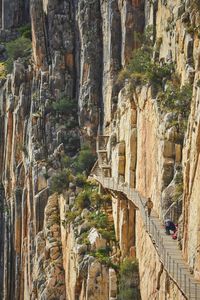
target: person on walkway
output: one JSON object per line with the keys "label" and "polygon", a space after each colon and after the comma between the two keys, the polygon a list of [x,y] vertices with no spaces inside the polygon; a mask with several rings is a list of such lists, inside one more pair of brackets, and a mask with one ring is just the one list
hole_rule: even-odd
{"label": "person on walkway", "polygon": [[169,219],[168,219],[166,220],[165,221],[165,231],[167,235],[170,235],[171,233],[171,231],[173,235],[176,231],[176,227],[174,223]]}
{"label": "person on walkway", "polygon": [[152,208],[153,208],[153,203],[150,197],[149,197],[146,202],[145,207],[147,210],[148,217],[150,217]]}

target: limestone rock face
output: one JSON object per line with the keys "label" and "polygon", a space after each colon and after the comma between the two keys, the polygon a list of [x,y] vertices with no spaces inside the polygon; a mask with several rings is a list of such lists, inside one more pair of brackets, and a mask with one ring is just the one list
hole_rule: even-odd
{"label": "limestone rock face", "polygon": [[[196,278],[200,280],[200,237],[199,233],[200,223],[199,187],[200,167],[199,162],[200,142],[200,86],[199,61],[200,49],[199,36],[200,12],[192,1],[96,0],[1,0],[0,5],[0,41],[7,41],[18,37],[18,28],[30,22],[32,30],[32,57],[29,62],[20,57],[14,62],[12,73],[0,78],[0,231],[2,238],[0,242],[0,299],[33,300],[59,299],[74,300],[117,300],[118,276],[116,271],[91,254],[90,250],[106,248],[107,242],[96,228],[92,228],[83,242],[79,236],[91,228],[87,218],[89,210],[83,210],[70,224],[65,224],[66,213],[76,213],[74,206],[79,188],[70,182],[68,190],[59,195],[51,191],[52,177],[62,171],[64,153],[74,158],[80,148],[80,141],[89,144],[95,152],[96,135],[103,134],[109,137],[106,160],[111,166],[113,178],[125,187],[134,188],[146,197],[152,197],[155,211],[162,220],[168,216],[180,224],[179,236],[184,256]],[[118,265],[127,257],[137,258],[139,263],[141,299],[184,299],[178,288],[163,269],[156,251],[147,234],[139,212],[122,194],[112,191],[112,212],[117,243],[109,245],[112,262]],[[151,41],[154,45],[153,59],[161,65],[173,63],[179,82],[175,76],[173,80],[182,86],[188,82],[193,91],[189,121],[184,124],[181,113],[177,116],[171,108],[163,112],[154,86],[145,81],[134,87],[128,79],[121,84],[118,79],[119,71],[128,64],[134,50],[140,47],[139,38],[142,32],[154,26]],[[55,108],[64,99],[70,101],[71,107],[58,112]],[[162,87],[166,93],[168,81],[162,75]],[[5,44],[0,46],[0,56],[5,59]]]}
{"label": "limestone rock face", "polygon": [[184,221],[183,225],[184,233],[184,252],[192,269],[194,269],[195,276],[199,279],[200,277],[199,258],[200,260],[199,247],[199,237],[200,239],[199,230],[200,226],[199,219],[199,192],[198,194],[199,186],[199,148],[199,109],[199,88],[197,87],[194,91],[194,97],[192,103],[192,110],[187,133],[187,137],[184,149],[183,161],[184,163],[184,183],[185,187],[184,200]]}
{"label": "limestone rock face", "polygon": [[32,299],[58,299],[62,300],[66,299],[65,294],[65,277],[63,265],[63,260],[61,248],[61,238],[60,219],[58,203],[58,195],[54,194],[48,198],[48,201],[45,210],[45,214],[43,230],[39,232],[36,236],[36,252],[33,259],[33,280],[32,284],[33,288],[32,293]]}
{"label": "limestone rock face", "polygon": [[29,20],[29,7],[30,1],[28,0],[22,1],[24,0],[16,0],[18,1],[12,0],[10,1],[6,0],[2,0],[1,3],[1,18],[0,16],[1,24],[0,29],[5,30],[14,28],[24,24]]}

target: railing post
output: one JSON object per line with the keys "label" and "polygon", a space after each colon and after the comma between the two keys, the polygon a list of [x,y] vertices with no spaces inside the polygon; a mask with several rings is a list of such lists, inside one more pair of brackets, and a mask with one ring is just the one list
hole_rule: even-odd
{"label": "railing post", "polygon": [[150,226],[150,218],[148,217],[149,230],[149,233],[151,233]]}
{"label": "railing post", "polygon": [[159,230],[157,228],[157,243],[158,249],[160,252],[160,239]]}
{"label": "railing post", "polygon": [[162,238],[162,252],[163,262],[164,264],[164,250],[163,237]]}
{"label": "railing post", "polygon": [[158,231],[155,225],[156,233],[156,237],[155,235],[156,239],[156,244],[158,247]]}
{"label": "railing post", "polygon": [[164,265],[166,262],[166,250],[163,244],[164,252]]}
{"label": "railing post", "polygon": [[197,300],[197,283],[195,283],[195,300]]}
{"label": "railing post", "polygon": [[169,253],[167,251],[167,268],[169,274]]}
{"label": "railing post", "polygon": [[187,289],[186,280],[186,274],[184,274],[184,285],[185,293],[187,293]]}
{"label": "railing post", "polygon": [[189,280],[189,298],[190,296],[190,289],[191,291],[190,286],[190,277]]}
{"label": "railing post", "polygon": [[175,262],[173,258],[173,277],[174,275],[174,270],[175,272],[174,268]]}
{"label": "railing post", "polygon": [[176,265],[177,267],[177,282],[178,280],[178,264],[179,266],[178,261]]}
{"label": "railing post", "polygon": [[146,217],[146,227],[148,231],[148,219],[147,212],[145,213]]}
{"label": "railing post", "polygon": [[166,255],[166,264],[165,262],[166,266],[167,272],[168,270],[168,253],[169,252],[165,251]]}

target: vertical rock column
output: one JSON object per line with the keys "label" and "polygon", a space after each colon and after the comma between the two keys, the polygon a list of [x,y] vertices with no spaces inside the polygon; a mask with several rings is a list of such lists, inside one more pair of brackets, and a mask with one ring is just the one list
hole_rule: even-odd
{"label": "vertical rock column", "polygon": [[4,238],[3,240],[4,235],[5,221],[4,214],[5,216],[5,201],[4,188],[2,184],[0,186],[0,237],[1,235],[0,244],[0,299],[3,299],[3,283],[4,265]]}
{"label": "vertical rock column", "polygon": [[102,26],[103,38],[103,86],[102,90],[103,94],[103,107],[101,107],[104,113],[104,126],[108,126],[111,121],[112,117],[112,113],[115,109],[116,98],[118,90],[114,84],[117,75],[121,67],[121,42],[122,36],[121,21],[121,17],[117,1],[115,0],[109,1],[101,2]]}
{"label": "vertical rock column", "polygon": [[15,3],[15,1],[13,0],[2,0],[2,29],[9,29],[13,26],[14,20]]}
{"label": "vertical rock column", "polygon": [[14,239],[15,259],[15,277],[13,280],[15,284],[15,299],[20,299],[20,292],[21,272],[21,243],[22,231],[21,233],[22,225],[22,189],[20,188],[18,188],[15,193],[15,219],[14,223],[15,227]]}
{"label": "vertical rock column", "polygon": [[80,86],[79,97],[80,119],[80,124],[83,129],[83,134],[90,139],[96,137],[99,119],[99,108],[102,104],[102,58],[103,52],[101,20],[100,1],[92,1],[80,0],[78,8],[78,23],[80,35]]}
{"label": "vertical rock column", "polygon": [[119,195],[115,198],[113,198],[113,214],[115,229],[117,241],[118,239],[121,252],[123,258],[130,255],[131,256],[135,257],[135,224],[136,212],[135,207],[132,202],[124,198],[120,195]]}
{"label": "vertical rock column", "polygon": [[0,20],[2,25],[0,27],[4,30],[8,29],[12,29],[21,25],[28,22],[29,20],[29,0],[1,0],[0,3],[1,6],[0,11],[1,16]]}

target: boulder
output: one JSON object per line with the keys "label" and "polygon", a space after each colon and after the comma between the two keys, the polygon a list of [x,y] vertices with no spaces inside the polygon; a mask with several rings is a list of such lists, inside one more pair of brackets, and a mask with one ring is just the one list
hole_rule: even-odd
{"label": "boulder", "polygon": [[96,228],[92,228],[89,233],[88,235],[88,239],[91,245],[91,247],[93,250],[97,250],[103,248],[107,247],[106,246],[106,240],[102,238],[101,234],[100,234]]}

